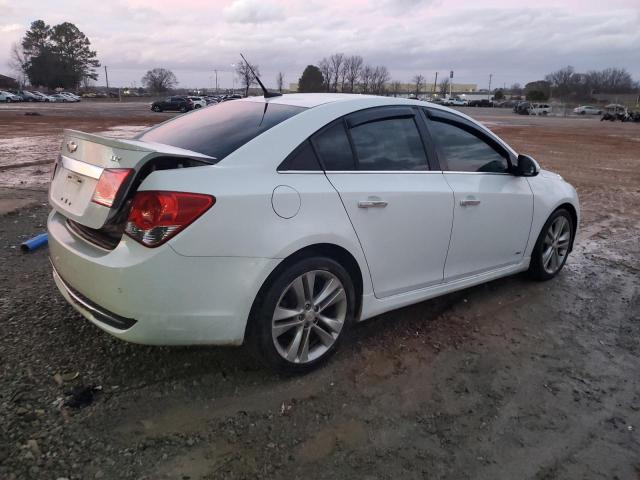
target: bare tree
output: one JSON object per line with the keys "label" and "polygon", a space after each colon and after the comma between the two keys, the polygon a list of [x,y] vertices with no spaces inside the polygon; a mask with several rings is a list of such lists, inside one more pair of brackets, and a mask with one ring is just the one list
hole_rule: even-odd
{"label": "bare tree", "polygon": [[360,86],[362,93],[369,93],[371,86],[371,81],[373,76],[374,70],[371,66],[365,65],[362,70],[360,77]]}
{"label": "bare tree", "polygon": [[632,77],[626,69],[622,68],[607,68],[600,71],[589,71],[586,75],[586,82],[591,91],[596,91],[606,93],[612,92],[623,93],[631,92],[634,88],[634,83]]}
{"label": "bare tree", "polygon": [[340,74],[342,69],[342,65],[344,60],[344,53],[336,53],[330,56],[329,61],[331,72],[330,72],[332,88],[332,91],[336,92]]}
{"label": "bare tree", "polygon": [[256,75],[260,76],[259,66],[254,64],[248,64],[245,60],[236,65],[235,72],[239,79],[241,84],[245,90],[245,97],[248,96],[249,88],[253,85],[257,84],[255,77],[251,70],[252,68]]}
{"label": "bare tree", "polygon": [[322,74],[325,86],[327,92],[329,92],[331,87],[331,74],[332,70],[330,61],[325,57],[319,62],[318,67]]}
{"label": "bare tree", "polygon": [[450,82],[448,78],[444,78],[438,85],[438,90],[441,95],[447,95],[449,91],[449,88]]}
{"label": "bare tree", "polygon": [[545,80],[549,82],[555,94],[561,98],[565,97],[571,93],[573,85],[573,79],[575,72],[574,68],[571,66],[567,66],[555,72],[546,75]]}
{"label": "bare tree", "polygon": [[401,82],[397,81],[393,81],[390,85],[390,90],[394,97],[397,97],[400,93],[402,86]]}
{"label": "bare tree", "polygon": [[10,57],[8,63],[9,68],[15,73],[17,82],[21,88],[25,86],[27,82],[27,75],[25,74],[25,70],[27,67],[27,62],[25,54],[23,50],[17,43],[13,43],[10,50]]}
{"label": "bare tree", "polygon": [[161,93],[165,92],[176,86],[178,83],[177,79],[173,72],[167,69],[161,68],[155,68],[148,71],[142,78],[142,82],[151,92]]}
{"label": "bare tree", "polygon": [[284,73],[280,72],[277,73],[276,79],[277,87],[279,92],[282,93],[283,88],[284,84]]}
{"label": "bare tree", "polygon": [[358,55],[349,56],[348,67],[346,74],[346,80],[349,85],[349,91],[354,92],[355,85],[358,83],[363,67],[363,58]]}
{"label": "bare tree", "polygon": [[416,74],[412,79],[412,83],[413,83],[415,87],[415,91],[414,92],[417,98],[420,94],[422,89],[425,85],[425,79],[423,75],[421,74]]}
{"label": "bare tree", "polygon": [[512,84],[509,89],[512,95],[521,95],[523,91],[521,84],[516,82],[517,83]]}
{"label": "bare tree", "polygon": [[340,70],[340,90],[342,93],[346,92],[347,77],[350,67],[352,57],[348,56],[345,56],[342,66]]}
{"label": "bare tree", "polygon": [[376,66],[373,71],[371,82],[371,90],[373,94],[381,95],[385,93],[386,85],[390,79],[390,75],[386,66]]}

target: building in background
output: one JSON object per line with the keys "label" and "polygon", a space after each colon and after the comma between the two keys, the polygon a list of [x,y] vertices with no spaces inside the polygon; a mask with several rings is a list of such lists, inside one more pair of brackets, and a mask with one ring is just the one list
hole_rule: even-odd
{"label": "building in background", "polygon": [[0,89],[10,89],[8,88],[14,89],[18,88],[18,82],[14,78],[3,75],[0,74]]}

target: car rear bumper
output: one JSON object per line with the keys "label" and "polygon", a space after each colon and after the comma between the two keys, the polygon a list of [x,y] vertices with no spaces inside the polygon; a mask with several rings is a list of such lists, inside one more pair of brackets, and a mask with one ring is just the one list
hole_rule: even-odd
{"label": "car rear bumper", "polygon": [[86,318],[105,331],[121,339],[137,343],[161,345],[187,345],[191,344],[242,345],[247,320],[253,300],[264,281],[280,260],[272,259],[237,257],[189,257],[177,254],[168,244],[151,250],[125,237],[114,250],[103,250],[80,238],[67,227],[65,217],[53,211],[48,219],[49,245],[54,279],[59,290],[71,305]]}

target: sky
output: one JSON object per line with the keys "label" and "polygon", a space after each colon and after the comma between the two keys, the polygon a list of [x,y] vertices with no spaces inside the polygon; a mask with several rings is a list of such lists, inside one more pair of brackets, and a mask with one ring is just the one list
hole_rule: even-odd
{"label": "sky", "polygon": [[[335,52],[362,55],[366,63],[387,66],[394,81],[408,82],[419,72],[431,83],[437,71],[441,77],[453,69],[455,83],[476,83],[479,88],[488,88],[489,75],[493,74],[492,87],[541,79],[547,73],[571,64],[579,72],[610,67],[624,67],[640,81],[640,0],[549,0],[523,1],[497,0],[182,0],[55,0],[0,0],[0,73],[12,75],[8,65],[10,46],[21,39],[32,21],[40,19],[51,25],[65,21],[73,22],[88,36],[102,64],[108,66],[110,86],[139,86],[144,72],[155,67],[168,68],[175,73],[181,87],[212,87],[217,69],[219,87],[233,87],[233,65],[240,61],[239,51],[260,67],[262,81],[269,87],[275,87],[277,72],[285,73],[285,85],[297,81],[304,68]],[[96,85],[105,85],[104,71],[101,67]]]}

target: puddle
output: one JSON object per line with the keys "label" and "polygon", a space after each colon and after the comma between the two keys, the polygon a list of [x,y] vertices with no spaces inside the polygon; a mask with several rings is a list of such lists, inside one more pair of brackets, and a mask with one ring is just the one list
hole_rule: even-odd
{"label": "puddle", "polygon": [[[43,189],[47,187],[51,176],[52,164],[58,154],[62,140],[62,131],[57,135],[22,136],[0,139],[0,187],[9,187]],[[96,133],[106,136],[116,138],[131,138],[150,127],[146,125],[123,125],[112,127]],[[24,167],[18,167],[6,170],[1,170],[4,165],[26,164]]]}

